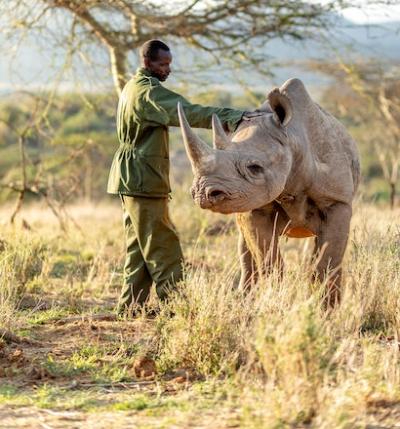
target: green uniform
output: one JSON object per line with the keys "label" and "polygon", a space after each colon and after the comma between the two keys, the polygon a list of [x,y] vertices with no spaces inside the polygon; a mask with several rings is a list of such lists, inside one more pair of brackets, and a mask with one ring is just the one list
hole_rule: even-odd
{"label": "green uniform", "polygon": [[119,144],[112,163],[108,184],[108,193],[121,195],[124,214],[124,222],[126,234],[127,254],[124,275],[124,287],[120,301],[120,309],[130,305],[133,299],[141,304],[147,299],[151,283],[155,282],[157,292],[160,298],[165,298],[168,288],[181,278],[182,254],[178,238],[168,215],[167,198],[170,191],[169,172],[169,145],[168,126],[179,126],[177,103],[181,102],[190,126],[201,128],[211,128],[212,113],[216,113],[232,132],[245,112],[228,108],[208,107],[189,103],[185,98],[161,85],[160,81],[143,68],[139,68],[136,74],[125,86],[120,97],[117,114],[117,129]]}

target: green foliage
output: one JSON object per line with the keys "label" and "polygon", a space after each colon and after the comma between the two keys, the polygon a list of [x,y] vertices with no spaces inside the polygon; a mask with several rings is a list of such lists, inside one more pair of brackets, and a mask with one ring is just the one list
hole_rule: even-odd
{"label": "green foliage", "polygon": [[[46,138],[35,130],[27,137],[28,171],[28,180],[33,180],[38,170],[39,164],[46,172],[47,181],[58,184],[60,194],[75,185],[71,198],[101,199],[105,197],[108,172],[114,152],[118,146],[115,128],[115,115],[117,100],[113,94],[90,94],[82,95],[71,93],[57,95],[53,105],[48,112],[46,122]],[[389,196],[387,185],[383,178],[382,169],[377,158],[376,147],[378,139],[384,144],[384,124],[377,120],[373,105],[367,103],[360,97],[347,91],[345,87],[338,91],[336,84],[326,89],[322,97],[321,104],[338,117],[346,126],[357,142],[361,154],[364,183],[362,193],[366,198],[386,201]],[[16,134],[4,124],[0,130],[0,157],[3,161],[0,166],[0,173],[4,183],[18,183],[22,177],[19,167],[19,152]],[[198,93],[190,97],[191,101],[206,105],[227,106],[251,110],[259,106],[265,99],[265,94],[248,94],[244,91],[242,95],[219,90]],[[0,105],[0,117],[8,121],[17,129],[22,129],[27,120],[33,100],[19,95],[16,100],[6,98]],[[172,153],[180,153],[182,158],[186,158],[183,147],[179,130],[171,128],[170,133],[170,147]],[[13,197],[13,193],[6,188],[0,191],[0,201],[5,201]],[[210,131],[198,129],[197,133],[206,141],[210,141]],[[181,92],[187,89],[181,87]]]}
{"label": "green foliage", "polygon": [[[78,183],[82,186],[76,187],[73,197],[95,198],[105,194],[108,169],[115,149],[117,145],[114,122],[116,102],[114,96],[89,94],[85,98],[77,94],[62,94],[56,96],[43,124],[39,127],[34,127],[25,137],[27,160],[27,176],[28,182],[33,181],[40,170],[45,181],[57,182],[61,192],[71,188],[71,183]],[[0,117],[10,126],[4,125],[0,131],[3,136],[0,147],[0,157],[5,161],[0,164],[0,174],[3,178],[3,183],[19,183],[21,179],[18,134],[23,131],[34,108],[34,100],[29,97],[20,96],[15,99],[5,99],[0,105]],[[12,192],[6,188],[0,190],[0,200],[6,200],[12,196]],[[41,94],[45,98],[47,94]]]}
{"label": "green foliage", "polygon": [[49,322],[55,322],[70,313],[64,308],[51,307],[53,308],[35,313],[27,318],[26,321],[29,325],[34,326],[43,325]]}
{"label": "green foliage", "polygon": [[1,399],[6,400],[14,397],[18,394],[18,390],[15,386],[6,384],[2,384],[1,386],[0,384],[0,397]]}
{"label": "green foliage", "polygon": [[149,408],[150,402],[149,403],[149,398],[143,395],[139,395],[129,401],[121,402],[112,405],[112,409],[119,411],[126,411],[131,410],[140,411]]}
{"label": "green foliage", "polygon": [[84,373],[95,368],[95,356],[86,357],[82,357],[79,353],[74,353],[71,358],[65,361],[57,361],[53,356],[48,356],[47,360],[43,363],[43,367],[48,371],[48,373],[54,377],[73,377],[82,373]]}
{"label": "green foliage", "polygon": [[95,383],[111,383],[120,382],[131,379],[130,371],[135,357],[139,349],[136,345],[126,345],[122,343],[116,346],[101,347],[97,345],[91,344],[84,346],[67,358],[59,358],[49,355],[43,365],[47,372],[56,378],[65,377],[74,377],[85,374]]}

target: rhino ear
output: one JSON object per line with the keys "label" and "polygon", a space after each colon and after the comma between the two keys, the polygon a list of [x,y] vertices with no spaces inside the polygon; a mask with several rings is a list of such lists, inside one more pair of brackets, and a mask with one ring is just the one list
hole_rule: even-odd
{"label": "rhino ear", "polygon": [[274,88],[268,95],[268,101],[273,113],[274,120],[278,125],[283,126],[287,126],[291,119],[293,114],[293,110],[292,105],[290,100],[287,96],[280,92],[279,88]]}
{"label": "rhino ear", "polygon": [[267,99],[261,106],[256,109],[256,110],[260,112],[273,113],[273,112],[269,103]]}

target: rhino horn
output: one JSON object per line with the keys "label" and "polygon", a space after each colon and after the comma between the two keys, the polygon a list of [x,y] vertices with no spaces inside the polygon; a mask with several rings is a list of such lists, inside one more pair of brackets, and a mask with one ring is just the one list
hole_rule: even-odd
{"label": "rhino horn", "polygon": [[273,117],[276,123],[282,126],[286,126],[292,118],[293,112],[292,104],[289,98],[284,94],[280,92],[279,88],[274,88],[268,95],[268,101],[273,111]]}
{"label": "rhino horn", "polygon": [[213,142],[213,145],[215,149],[224,150],[230,143],[230,142],[224,130],[220,120],[216,114],[213,114],[212,117]]}
{"label": "rhino horn", "polygon": [[199,167],[203,158],[212,154],[212,148],[207,145],[207,144],[194,134],[187,120],[182,106],[180,102],[178,104],[178,113],[180,125],[181,130],[187,154],[191,163],[193,172]]}

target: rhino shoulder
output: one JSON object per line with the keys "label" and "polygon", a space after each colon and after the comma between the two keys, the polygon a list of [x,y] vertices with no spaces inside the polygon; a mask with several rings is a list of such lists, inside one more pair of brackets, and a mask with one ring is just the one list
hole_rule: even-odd
{"label": "rhino shoulder", "polygon": [[316,103],[313,101],[313,107],[309,110],[307,124],[306,126],[309,144],[309,148],[316,166],[316,173],[313,186],[317,193],[329,199],[350,203],[358,186],[360,174],[359,156],[356,144],[342,123]]}

